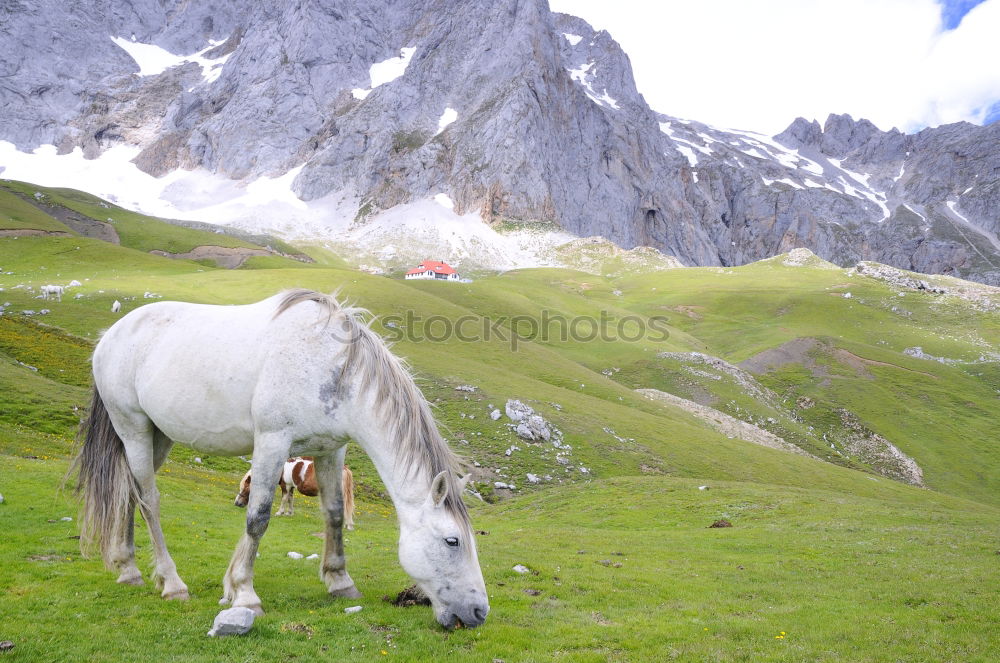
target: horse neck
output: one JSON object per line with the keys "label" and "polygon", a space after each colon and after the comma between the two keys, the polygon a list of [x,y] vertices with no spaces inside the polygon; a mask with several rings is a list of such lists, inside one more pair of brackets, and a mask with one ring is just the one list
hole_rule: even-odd
{"label": "horse neck", "polygon": [[[428,498],[431,478],[428,471],[423,468],[406,468],[397,462],[397,449],[389,431],[379,417],[367,415],[357,418],[351,436],[364,450],[371,459],[396,508],[399,517],[403,519],[421,508]],[[362,407],[355,411],[370,412],[368,408]]]}

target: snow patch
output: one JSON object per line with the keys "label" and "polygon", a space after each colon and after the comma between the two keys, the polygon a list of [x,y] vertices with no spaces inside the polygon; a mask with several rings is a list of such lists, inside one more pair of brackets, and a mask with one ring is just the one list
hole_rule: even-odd
{"label": "snow patch", "polygon": [[439,134],[448,126],[457,120],[458,114],[456,110],[449,107],[447,107],[439,119],[438,124],[437,134]]}
{"label": "snow patch", "polygon": [[448,195],[444,193],[439,193],[432,198],[440,205],[450,210],[454,210],[454,203]]}
{"label": "snow patch", "polygon": [[568,33],[562,33],[562,36],[568,41],[570,45],[575,47],[582,39],[582,36],[572,34]]}
{"label": "snow patch", "polygon": [[685,145],[677,145],[676,148],[679,151],[687,158],[691,167],[697,166],[698,162],[698,158],[694,151],[689,147]]}
{"label": "snow patch", "polygon": [[772,180],[762,176],[762,179],[765,185],[766,186],[770,186],[774,183],[780,183],[785,184],[792,187],[796,189],[802,189],[803,186],[795,182],[789,178],[778,179],[776,180]]}
{"label": "snow patch", "polygon": [[204,82],[210,83],[216,80],[221,74],[222,67],[229,58],[229,54],[214,59],[205,57],[206,53],[217,46],[219,42],[210,42],[209,46],[191,55],[176,55],[156,45],[142,43],[118,37],[111,37],[112,41],[126,52],[136,63],[140,69],[138,75],[143,77],[157,75],[172,67],[191,62],[197,63],[201,68]]}
{"label": "snow patch", "polygon": [[587,79],[592,74],[590,70],[594,67],[594,62],[588,62],[581,65],[575,69],[567,69],[571,79],[579,83],[585,88],[585,92],[588,97],[600,106],[606,106],[616,110],[620,109],[616,100],[609,96],[606,87],[599,96]]}
{"label": "snow patch", "polygon": [[400,51],[400,55],[371,65],[369,69],[370,87],[366,89],[356,88],[352,90],[352,94],[356,99],[363,100],[376,88],[400,77],[404,74],[416,50],[416,47],[402,47]]}

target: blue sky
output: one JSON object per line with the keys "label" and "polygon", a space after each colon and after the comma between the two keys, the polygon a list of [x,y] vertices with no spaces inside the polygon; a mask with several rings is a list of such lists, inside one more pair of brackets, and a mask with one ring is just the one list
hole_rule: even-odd
{"label": "blue sky", "polygon": [[823,123],[830,112],[868,119],[884,130],[895,127],[907,132],[959,121],[983,123],[1000,120],[1000,0],[714,0],[705,3],[686,0],[549,0],[553,10],[573,14],[612,34],[629,56],[639,90],[653,109],[675,117],[699,120],[718,127],[747,129],[772,135],[781,131],[798,116]]}

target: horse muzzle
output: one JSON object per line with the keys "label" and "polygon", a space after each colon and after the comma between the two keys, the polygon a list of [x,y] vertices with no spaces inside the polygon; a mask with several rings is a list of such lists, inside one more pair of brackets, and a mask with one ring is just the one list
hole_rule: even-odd
{"label": "horse muzzle", "polygon": [[235,497],[234,505],[238,507],[246,507],[249,498],[241,494],[240,494]]}
{"label": "horse muzzle", "polygon": [[450,609],[442,614],[437,620],[441,625],[450,630],[461,628],[474,628],[483,624],[490,610],[489,605],[484,602]]}

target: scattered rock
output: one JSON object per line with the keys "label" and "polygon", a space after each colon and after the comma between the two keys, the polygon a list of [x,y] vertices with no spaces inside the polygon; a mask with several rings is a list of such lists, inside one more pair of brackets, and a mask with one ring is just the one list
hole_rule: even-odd
{"label": "scattered rock", "polygon": [[537,484],[541,482],[540,478],[536,475],[529,473],[526,476],[528,483],[533,484]]}
{"label": "scattered rock", "polygon": [[610,559],[605,559],[603,560],[599,560],[597,563],[607,567],[611,566],[612,563]]}
{"label": "scattered rock", "polygon": [[0,494],[0,504],[4,503],[4,498],[2,494]]}
{"label": "scattered rock", "polygon": [[461,391],[471,393],[477,392],[477,387],[472,385],[461,385],[454,388],[457,391]]}
{"label": "scattered rock", "polygon": [[354,614],[359,612],[364,608],[360,604],[355,606],[351,606],[344,609],[345,614]]}
{"label": "scattered rock", "polygon": [[719,519],[712,523],[708,528],[718,528],[733,527],[732,523],[725,519]]}
{"label": "scattered rock", "polygon": [[303,554],[293,551],[287,552],[287,556],[292,559],[298,560],[303,558]]}
{"label": "scattered rock", "polygon": [[70,522],[74,519],[73,518],[68,516],[63,516],[65,517],[60,518],[60,521],[65,522]]}
{"label": "scattered rock", "polygon": [[508,399],[505,405],[505,410],[507,415],[512,421],[519,422],[523,420],[534,413],[534,410],[529,406],[516,399]]}
{"label": "scattered rock", "polygon": [[495,421],[501,419],[499,418],[503,415],[502,414],[499,409],[493,409],[490,413],[490,418]]}
{"label": "scattered rock", "polygon": [[499,489],[516,490],[516,486],[514,484],[510,484],[499,481],[494,482],[494,487]]}
{"label": "scattered rock", "polygon": [[810,397],[806,396],[800,396],[796,401],[796,406],[801,409],[809,409],[815,406],[815,402]]}
{"label": "scattered rock", "polygon": [[319,555],[315,553],[308,555],[305,559],[309,560],[318,559],[319,557]]}
{"label": "scattered rock", "polygon": [[15,644],[10,640],[0,642],[0,651],[8,651],[14,648]]}
{"label": "scattered rock", "polygon": [[201,458],[199,457],[195,457],[194,460],[195,463],[199,463],[200,464],[203,462]]}
{"label": "scattered rock", "polygon": [[253,625],[255,618],[255,613],[251,609],[244,607],[235,607],[221,611],[215,618],[212,629],[208,632],[208,636],[215,637],[233,635],[241,635],[250,631]]}
{"label": "scattered rock", "polygon": [[701,485],[703,486],[699,486],[698,489],[700,491],[705,491],[710,489],[711,488],[707,485]]}
{"label": "scattered rock", "polygon": [[401,607],[409,607],[421,605],[432,605],[430,600],[416,585],[412,585],[399,592],[395,599],[391,599],[388,597],[384,597],[385,600],[391,602],[394,606]]}
{"label": "scattered rock", "polygon": [[528,595],[533,596],[538,596],[542,594],[542,591],[537,589],[532,589],[528,588],[530,589],[524,589],[523,592]]}
{"label": "scattered rock", "polygon": [[527,567],[521,564],[518,564],[514,566],[513,565],[512,570],[518,573],[523,574],[530,573],[531,570]]}

